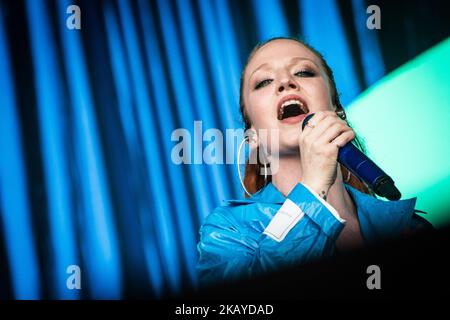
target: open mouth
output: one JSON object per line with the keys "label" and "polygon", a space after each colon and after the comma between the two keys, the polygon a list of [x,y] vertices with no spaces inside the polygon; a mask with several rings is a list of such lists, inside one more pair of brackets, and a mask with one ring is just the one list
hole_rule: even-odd
{"label": "open mouth", "polygon": [[283,120],[289,118],[296,117],[303,114],[308,114],[309,110],[305,103],[297,99],[291,99],[286,101],[280,106],[280,107],[278,111],[278,120]]}

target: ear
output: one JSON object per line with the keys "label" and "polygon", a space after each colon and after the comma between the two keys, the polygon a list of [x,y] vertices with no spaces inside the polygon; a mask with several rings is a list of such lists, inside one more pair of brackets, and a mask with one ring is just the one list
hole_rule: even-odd
{"label": "ear", "polygon": [[251,149],[255,149],[258,147],[259,143],[259,138],[257,134],[257,132],[253,125],[248,129],[247,134],[249,138],[248,142]]}

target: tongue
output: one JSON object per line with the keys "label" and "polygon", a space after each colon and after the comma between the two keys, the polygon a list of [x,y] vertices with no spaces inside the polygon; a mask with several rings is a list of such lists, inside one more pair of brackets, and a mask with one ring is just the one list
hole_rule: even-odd
{"label": "tongue", "polygon": [[304,113],[298,104],[291,104],[289,105],[288,105],[283,108],[281,117],[279,117],[279,120],[282,120],[288,118],[297,116]]}

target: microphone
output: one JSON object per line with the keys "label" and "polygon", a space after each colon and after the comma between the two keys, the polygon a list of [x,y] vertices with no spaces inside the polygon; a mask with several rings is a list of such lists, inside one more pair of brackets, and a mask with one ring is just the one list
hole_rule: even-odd
{"label": "microphone", "polygon": [[[396,187],[392,178],[389,176],[379,167],[354,145],[350,141],[347,144],[339,148],[338,155],[338,162],[345,166],[350,171],[363,181],[368,184],[371,189],[378,195],[386,198],[390,200],[399,200],[401,197],[401,193]],[[302,124],[302,131],[313,115],[315,114],[309,114],[304,120]]]}

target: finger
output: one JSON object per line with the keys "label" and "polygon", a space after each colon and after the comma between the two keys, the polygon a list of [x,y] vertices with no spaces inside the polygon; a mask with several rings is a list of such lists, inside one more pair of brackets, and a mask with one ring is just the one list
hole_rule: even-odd
{"label": "finger", "polygon": [[322,112],[316,112],[308,122],[300,133],[301,138],[302,137],[305,137],[309,135],[312,130],[315,129],[316,125],[325,117],[325,114]]}
{"label": "finger", "polygon": [[310,134],[327,116],[327,112],[321,111],[317,112],[316,112],[312,118],[311,117],[303,130],[304,132],[304,136],[306,136]]}
{"label": "finger", "polygon": [[315,122],[314,127],[311,131],[309,131],[307,135],[309,140],[310,138],[313,142],[319,139],[334,123],[338,123],[339,121],[337,115],[329,114],[322,114],[322,118]]}
{"label": "finger", "polygon": [[335,145],[336,147],[340,148],[347,144],[347,143],[351,141],[355,138],[355,134],[352,129],[351,131],[346,131],[341,134],[332,141],[331,143]]}
{"label": "finger", "polygon": [[316,139],[322,143],[329,143],[338,137],[338,136],[347,131],[352,131],[352,129],[345,123],[337,121],[335,121],[320,135],[321,136]]}
{"label": "finger", "polygon": [[303,129],[303,132],[308,133],[306,132],[310,132],[313,128],[314,129],[318,122],[325,117],[324,113],[322,112],[317,112],[310,118],[308,122]]}

